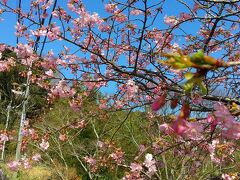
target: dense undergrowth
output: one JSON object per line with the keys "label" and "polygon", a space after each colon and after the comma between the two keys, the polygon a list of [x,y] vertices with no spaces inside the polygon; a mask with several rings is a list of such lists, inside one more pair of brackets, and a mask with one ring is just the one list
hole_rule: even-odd
{"label": "dense undergrowth", "polygon": [[[17,174],[11,171],[2,163],[1,167],[9,178],[26,179],[89,179],[89,173],[85,170],[93,168],[86,162],[85,157],[94,157],[101,165],[93,171],[96,173],[95,179],[119,179],[124,176],[125,172],[127,171],[127,167],[123,167],[111,159],[109,154],[118,151],[124,153],[123,161],[127,164],[135,161],[138,162],[144,161],[144,156],[145,152],[149,152],[153,154],[156,159],[159,170],[158,176],[154,178],[163,179],[209,179],[222,176],[220,174],[229,173],[235,174],[239,171],[240,165],[240,153],[235,152],[234,158],[226,164],[214,164],[211,160],[206,150],[195,147],[191,147],[186,144],[175,146],[175,140],[158,132],[158,125],[165,117],[160,116],[149,120],[144,112],[131,112],[130,116],[128,112],[108,111],[102,110],[98,108],[96,101],[87,99],[84,108],[78,111],[74,111],[68,106],[68,101],[63,99],[56,102],[47,110],[42,114],[34,119],[34,123],[31,126],[35,127],[38,131],[40,136],[49,136],[49,149],[43,153],[37,145],[38,140],[28,142],[25,154],[30,154],[38,152],[43,154],[40,162],[34,163],[30,169],[20,169]],[[10,143],[7,146],[7,161],[13,158],[15,145]],[[183,149],[191,151],[195,154],[194,158],[183,155],[179,156],[179,149]],[[80,129],[69,129],[70,125],[77,125],[74,123],[80,121],[82,123]],[[66,139],[60,140],[58,136],[65,133]],[[103,148],[104,144],[111,145],[107,148]],[[219,153],[226,153],[223,148]],[[169,147],[168,151],[164,150]]]}

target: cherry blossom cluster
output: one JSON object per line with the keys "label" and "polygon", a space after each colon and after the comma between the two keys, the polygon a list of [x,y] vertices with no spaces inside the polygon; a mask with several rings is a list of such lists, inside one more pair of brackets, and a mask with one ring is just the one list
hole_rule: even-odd
{"label": "cherry blossom cluster", "polygon": [[124,180],[139,179],[144,179],[144,174],[145,172],[148,177],[152,177],[157,171],[156,162],[154,159],[152,154],[147,153],[145,156],[145,159],[143,163],[142,164],[136,163],[131,163],[130,168],[132,170],[123,177]]}

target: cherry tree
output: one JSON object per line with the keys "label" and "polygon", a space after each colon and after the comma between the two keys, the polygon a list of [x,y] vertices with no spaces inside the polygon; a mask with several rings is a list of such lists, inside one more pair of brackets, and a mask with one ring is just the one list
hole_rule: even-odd
{"label": "cherry tree", "polygon": [[[123,155],[121,149],[109,155],[118,165],[128,167],[128,174],[123,178],[128,179],[157,176],[158,167],[155,158],[165,152],[177,147],[188,145],[190,149],[199,148],[208,151],[213,161],[220,163],[224,162],[224,157],[217,157],[216,152],[217,144],[224,144],[230,148],[232,153],[238,149],[236,141],[240,139],[239,105],[240,51],[239,31],[240,1],[208,0],[209,1],[195,0],[188,1],[178,0],[174,1],[162,0],[153,1],[147,0],[123,0],[97,1],[104,9],[105,13],[92,12],[90,7],[80,0],[71,0],[64,2],[53,0],[34,0],[26,2],[19,1],[18,7],[14,7],[7,0],[1,0],[1,14],[9,13],[18,17],[15,27],[17,43],[13,50],[16,54],[16,58],[9,58],[1,60],[0,69],[3,73],[20,63],[26,67],[23,77],[27,79],[22,106],[22,114],[19,127],[18,146],[16,152],[16,158],[15,167],[20,158],[22,143],[22,136],[26,119],[25,110],[29,93],[29,87],[34,84],[47,90],[49,104],[60,98],[69,98],[69,104],[73,110],[78,111],[84,107],[84,100],[95,92],[102,92],[107,94],[98,99],[99,109],[123,111],[130,113],[134,111],[143,111],[148,113],[148,121],[159,118],[163,113],[163,108],[167,109],[164,115],[166,120],[158,122],[159,134],[163,137],[170,137],[174,139],[173,144],[166,142],[166,148],[158,150],[158,142],[152,142],[151,148],[144,148],[140,154],[144,158],[140,163],[137,156],[135,162],[124,166],[121,159]],[[89,156],[84,158],[93,173],[97,170],[97,163],[94,157]],[[50,147],[46,137],[42,139],[38,146],[43,152]],[[103,152],[106,147],[111,149],[111,145],[103,142],[99,147]],[[193,158],[196,154],[188,149],[189,153],[179,150],[179,154],[184,153]],[[0,49],[2,54],[8,46],[2,45]],[[119,124],[119,129],[125,122],[127,118]],[[79,92],[79,86],[85,91]],[[60,139],[66,139],[63,134]],[[88,176],[92,178],[90,171]],[[115,93],[106,93],[110,91]]]}

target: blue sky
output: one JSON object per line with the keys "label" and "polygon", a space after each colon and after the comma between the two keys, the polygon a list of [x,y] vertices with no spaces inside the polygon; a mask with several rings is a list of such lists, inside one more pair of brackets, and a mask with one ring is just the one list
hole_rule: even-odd
{"label": "blue sky", "polygon": [[[17,16],[10,13],[4,13],[4,15],[0,16],[4,19],[0,24],[0,30],[1,28],[0,34],[1,40],[0,38],[0,43],[5,43],[14,46],[16,46],[15,25],[17,20]],[[159,16],[160,20],[156,21],[156,27],[163,28],[160,26],[165,26],[163,23],[163,17],[166,15],[170,16],[171,15],[176,15],[185,10],[186,10],[184,6],[181,5],[174,0],[167,0],[163,8],[163,15]],[[85,6],[89,12],[97,12],[100,16],[101,17],[105,17],[110,16],[104,10],[104,4],[102,0],[82,0],[85,5]],[[51,49],[55,50],[54,51],[54,52],[58,52],[62,49],[63,45],[66,45],[66,42],[62,41],[57,41],[59,42],[55,43],[46,44],[45,49],[45,53]],[[199,27],[196,25],[194,25],[190,27],[188,23],[187,26],[183,25],[183,28],[190,33],[194,32],[195,31],[196,32]],[[30,2],[30,0],[23,0],[22,2],[22,6],[25,12],[27,12],[29,8]],[[8,6],[9,5],[12,7],[17,7],[19,1],[15,0],[9,0]],[[65,7],[63,8],[66,9],[66,1],[64,0],[65,1],[60,0],[57,6]],[[114,88],[103,88],[106,90],[103,90],[109,92],[113,93],[114,92]],[[64,74],[68,77],[72,77],[68,71],[64,71]],[[179,44],[183,43],[184,42],[180,39],[177,40]],[[150,0],[148,1],[151,5],[151,3],[155,2],[155,0]],[[24,43],[23,38],[19,41]],[[71,44],[69,47],[71,48]],[[110,84],[113,85],[114,87],[114,84]],[[161,23],[158,22],[161,21]]]}
{"label": "blue sky", "polygon": [[[0,38],[0,43],[4,43],[9,44],[15,46],[16,44],[16,38],[14,34],[15,33],[15,29],[14,27],[16,23],[17,17],[17,16],[10,13],[4,13],[1,17],[5,20],[1,22],[0,21],[0,26],[1,30],[0,34],[1,40]],[[104,12],[104,4],[102,0],[83,0],[84,3],[86,7],[89,12],[97,12],[101,17],[105,17],[109,15]],[[185,8],[174,0],[167,0],[164,6],[164,14],[171,15],[176,15],[180,12],[186,10]],[[30,0],[23,0],[22,2],[22,6],[25,11],[29,8]],[[12,7],[17,7],[18,1],[19,0],[9,0],[8,4]],[[68,0],[64,0],[64,2],[60,0],[58,4],[59,6],[66,7],[66,3],[65,2]],[[195,29],[194,27],[196,27],[197,31],[198,27],[192,25],[189,29],[190,31],[194,31]],[[155,0],[151,0],[153,1],[155,1]]]}

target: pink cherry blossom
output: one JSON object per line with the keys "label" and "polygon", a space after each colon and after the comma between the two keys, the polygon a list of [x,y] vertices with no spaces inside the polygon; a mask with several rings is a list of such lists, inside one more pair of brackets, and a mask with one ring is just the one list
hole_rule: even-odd
{"label": "pink cherry blossom", "polygon": [[49,142],[43,139],[42,138],[42,142],[40,144],[40,149],[44,151],[46,151],[49,147]]}
{"label": "pink cherry blossom", "polygon": [[142,11],[138,10],[139,9],[135,9],[131,11],[130,14],[134,15],[138,15],[142,14]]}
{"label": "pink cherry blossom", "polygon": [[221,103],[216,103],[214,106],[215,111],[214,114],[215,115],[218,122],[220,122],[222,131],[222,135],[226,137],[226,138],[233,139],[240,139],[240,122],[236,121],[234,117],[233,117],[229,111],[226,106],[225,106]]}
{"label": "pink cherry blossom", "polygon": [[165,134],[169,135],[173,133],[174,131],[170,125],[166,123],[164,123],[159,126],[159,130]]}
{"label": "pink cherry blossom", "polygon": [[41,155],[37,153],[36,154],[32,156],[32,160],[37,162],[40,161],[41,157]]}
{"label": "pink cherry blossom", "polygon": [[188,139],[197,140],[199,140],[203,138],[203,134],[202,136],[203,130],[203,126],[198,122],[190,122],[182,118],[178,117],[175,121],[173,121],[171,128],[173,129],[176,134]]}
{"label": "pink cherry blossom", "polygon": [[172,125],[172,129],[174,130],[176,134],[180,135],[184,135],[184,133],[188,130],[187,121],[181,118],[176,119],[178,120],[173,121]]}
{"label": "pink cherry blossom", "polygon": [[55,96],[60,97],[72,97],[75,93],[76,91],[72,88],[71,88],[68,86],[66,81],[62,80],[60,81],[59,81],[57,85],[51,89],[51,94],[49,94]]}
{"label": "pink cherry blossom", "polygon": [[48,0],[50,1],[46,1],[46,3],[42,5],[42,9],[44,10],[50,8],[51,4],[52,6],[53,0]]}
{"label": "pink cherry blossom", "polygon": [[8,71],[10,68],[9,63],[4,61],[0,61],[0,72]]}
{"label": "pink cherry blossom", "polygon": [[143,178],[141,178],[141,172],[143,169],[142,165],[141,165],[137,163],[131,163],[130,168],[131,169],[130,173],[123,177],[123,180],[136,180],[134,179],[139,180],[143,180]]}
{"label": "pink cherry blossom", "polygon": [[114,11],[117,7],[117,5],[113,3],[108,3],[110,4],[106,4],[105,7],[106,12],[113,13]]}
{"label": "pink cherry blossom", "polygon": [[216,127],[219,122],[215,119],[213,115],[209,114],[207,118],[207,122],[211,124],[211,131],[213,132],[214,131]]}
{"label": "pink cherry blossom", "polygon": [[60,27],[59,27],[55,25],[52,25],[54,26],[50,28],[50,31],[48,31],[47,36],[51,42],[52,41],[58,39],[59,39],[60,33]]}
{"label": "pink cherry blossom", "polygon": [[107,107],[107,100],[100,100],[99,107],[101,109],[107,109],[108,105]]}
{"label": "pink cherry blossom", "polygon": [[150,176],[154,175],[157,171],[155,163],[157,162],[153,159],[153,155],[151,154],[146,154],[144,163],[143,164],[144,166],[148,168],[148,170],[147,174]]}
{"label": "pink cherry blossom", "polygon": [[5,44],[0,44],[0,52],[3,52],[7,47]]}
{"label": "pink cherry blossom", "polygon": [[222,174],[221,177],[223,180],[235,180],[236,178],[236,176],[232,176],[227,174]]}
{"label": "pink cherry blossom", "polygon": [[1,142],[6,141],[10,140],[9,139],[7,135],[5,134],[0,134],[0,140]]}
{"label": "pink cherry blossom", "polygon": [[97,168],[97,160],[94,158],[90,156],[88,157],[89,156],[85,157],[84,156],[84,160],[88,163],[91,168],[92,171],[95,172]]}
{"label": "pink cherry blossom", "polygon": [[16,31],[16,34],[15,32],[16,36],[20,37],[23,36],[27,28],[23,25],[22,25],[18,22],[17,22],[15,27]]}
{"label": "pink cherry blossom", "polygon": [[3,4],[7,4],[8,0],[2,0]]}
{"label": "pink cherry blossom", "polygon": [[66,141],[67,139],[67,135],[65,134],[60,134],[59,136],[59,140],[62,141]]}
{"label": "pink cherry blossom", "polygon": [[56,18],[58,18],[58,13],[55,9],[55,11],[52,11],[52,16]]}
{"label": "pink cherry blossom", "polygon": [[21,164],[17,161],[11,161],[7,163],[8,168],[12,171],[17,171],[20,165]]}
{"label": "pink cherry blossom", "polygon": [[114,13],[116,21],[120,23],[122,23],[126,21],[127,21],[127,16],[122,13],[118,10],[117,9]]}
{"label": "pink cherry blossom", "polygon": [[100,28],[98,29],[102,32],[108,32],[112,29],[111,28],[109,25],[101,23],[98,28]]}
{"label": "pink cherry blossom", "polygon": [[141,165],[137,163],[131,163],[130,168],[131,168],[131,172],[140,173],[143,169]]}
{"label": "pink cherry blossom", "polygon": [[23,158],[22,160],[22,164],[24,169],[30,169],[32,167],[30,163],[28,158]]}
{"label": "pink cherry blossom", "polygon": [[124,103],[122,101],[118,100],[116,100],[115,103],[115,108],[117,109],[121,109],[124,105]]}
{"label": "pink cherry blossom", "polygon": [[38,37],[42,36],[46,36],[47,32],[46,28],[44,27],[41,28],[35,31],[34,30],[30,30],[32,34],[33,35]]}
{"label": "pink cherry blossom", "polygon": [[33,56],[33,48],[27,44],[22,44],[20,43],[16,46],[18,47],[14,49],[16,50],[14,50],[19,58],[26,58],[31,56],[32,54]]}
{"label": "pink cherry blossom", "polygon": [[170,26],[175,26],[178,22],[177,18],[174,16],[165,16],[164,19],[164,23]]}
{"label": "pink cherry blossom", "polygon": [[187,124],[188,128],[184,134],[184,137],[187,138],[194,140],[198,140],[203,139],[203,134],[202,136],[203,130],[204,130],[202,125],[198,122],[188,122]]}
{"label": "pink cherry blossom", "polygon": [[51,69],[47,71],[46,70],[45,74],[51,77],[54,77],[54,74],[52,70]]}
{"label": "pink cherry blossom", "polygon": [[84,120],[80,120],[78,121],[71,126],[70,127],[72,128],[81,129],[85,127],[86,125],[86,121]]}
{"label": "pink cherry blossom", "polygon": [[132,99],[134,96],[138,91],[138,87],[133,80],[131,80],[131,79],[127,81],[126,86],[127,97],[128,99]]}
{"label": "pink cherry blossom", "polygon": [[192,15],[187,13],[183,13],[185,12],[181,13],[180,14],[179,20],[182,21],[184,21],[188,19],[191,19],[192,17]]}
{"label": "pink cherry blossom", "polygon": [[123,160],[124,156],[124,152],[120,149],[117,149],[115,152],[110,154],[110,156],[117,164],[121,164]]}

